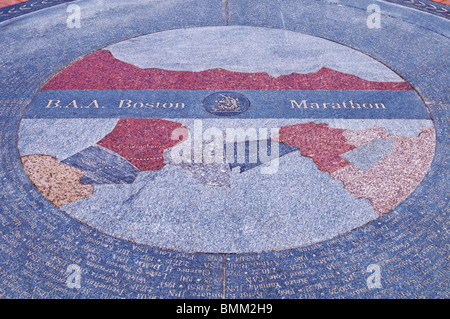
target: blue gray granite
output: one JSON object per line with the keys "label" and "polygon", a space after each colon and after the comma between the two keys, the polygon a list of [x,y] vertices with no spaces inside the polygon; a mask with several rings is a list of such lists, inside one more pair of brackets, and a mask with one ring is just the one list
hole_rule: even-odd
{"label": "blue gray granite", "polygon": [[71,156],[61,162],[84,171],[84,174],[80,181],[81,183],[90,184],[129,184],[133,183],[139,173],[139,169],[134,166],[121,156],[118,154],[100,146],[91,146]]}
{"label": "blue gray granite", "polygon": [[390,154],[395,144],[395,140],[385,139],[381,138],[369,143],[365,144],[350,151],[341,155],[344,158],[359,168],[359,169],[366,170],[372,167],[384,156]]}
{"label": "blue gray granite", "polygon": [[230,149],[232,154],[232,161],[228,161],[230,168],[239,167],[241,173],[264,164],[269,164],[271,160],[278,160],[280,157],[295,151],[299,151],[299,148],[293,146],[289,146],[275,141],[267,140],[260,140],[252,143],[252,141],[240,142],[236,142],[233,144],[226,144],[224,149]]}
{"label": "blue gray granite", "polygon": [[[21,15],[1,13],[0,33],[2,48],[0,55],[0,168],[0,296],[7,298],[443,298],[448,299],[448,240],[445,226],[448,221],[448,162],[449,144],[448,125],[450,102],[447,52],[449,47],[450,24],[442,5],[425,0],[396,1],[377,1],[382,11],[382,29],[368,29],[366,25],[367,7],[372,0],[288,1],[279,2],[250,0],[228,1],[101,1],[84,0],[75,2],[83,9],[82,29],[68,29],[65,24],[67,16],[65,4]],[[55,73],[77,59],[93,51],[131,37],[167,30],[214,25],[242,25],[284,29],[325,38],[348,46],[367,54],[388,66],[411,84],[425,102],[437,134],[436,152],[430,171],[414,192],[393,211],[348,233],[314,244],[262,253],[219,254],[207,253],[189,253],[145,245],[113,237],[74,219],[52,205],[36,190],[21,167],[18,149],[18,132],[23,113],[37,91]],[[256,218],[249,214],[233,233],[224,233],[215,248],[220,247],[230,235],[254,245],[252,236],[245,237],[242,231]],[[135,206],[133,211],[167,234],[166,239],[178,234],[157,223],[164,218]],[[68,265],[77,264],[81,271],[81,288],[70,288],[66,285]],[[371,274],[367,269],[372,263],[381,267],[381,287],[369,289],[366,281]],[[104,219],[104,228],[114,229],[115,215],[119,218],[131,212],[117,208]],[[131,202],[137,188],[119,196]],[[206,195],[198,198],[197,206],[204,207],[208,205]],[[187,216],[173,215],[189,229]],[[132,233],[142,225],[136,224],[123,232]],[[293,234],[286,234],[281,244],[293,239]],[[109,194],[108,185],[103,185],[98,190]],[[190,232],[188,243],[199,242]],[[171,167],[180,174],[187,174],[183,169]],[[214,237],[210,232],[198,239]],[[211,226],[210,222],[204,221],[200,226]],[[294,152],[280,158],[286,160]],[[219,222],[216,228],[227,227]],[[24,5],[29,6],[35,1],[28,1]],[[318,224],[316,233],[323,231]],[[100,201],[97,207],[108,204]],[[286,212],[283,217],[292,217]]]}
{"label": "blue gray granite", "polygon": [[27,155],[42,154],[50,155],[55,157],[61,161],[88,147],[93,145],[100,140],[106,135],[111,132],[117,123],[118,119],[25,119],[20,122],[19,139],[19,149],[21,156]]}
{"label": "blue gray granite", "polygon": [[378,217],[367,199],[355,199],[341,183],[331,178],[328,173],[320,172],[311,159],[300,156],[299,152],[293,152],[279,158],[278,172],[268,175],[261,174],[260,169],[253,169],[240,173],[239,169],[233,171],[231,178],[232,188],[214,187],[200,183],[184,168],[167,164],[155,177],[147,178],[146,172],[140,173],[133,185],[97,185],[91,197],[62,206],[61,209],[77,219],[114,236],[153,246],[191,252],[232,253],[257,252],[284,249],[330,238],[358,227]]}
{"label": "blue gray granite", "polygon": [[[164,33],[155,33],[121,42],[104,48],[112,53],[115,58],[127,63],[143,68],[159,68],[169,70],[203,71],[208,69],[223,68],[230,71],[251,73],[264,71],[275,77],[297,73],[303,74],[317,72],[320,68],[325,67],[338,71],[355,75],[361,78],[372,81],[403,82],[401,78],[391,70],[368,56],[345,46],[310,35],[278,29],[254,28],[249,29],[241,26],[227,26],[229,27],[202,28],[175,30]],[[180,47],[186,47],[190,50],[172,50],[174,42]],[[226,47],[228,50],[210,50],[211,47]],[[158,50],[149,49],[151,45],[156,45]],[[341,56],[348,56],[348,59],[342,59]],[[194,42],[196,47],[191,47]]]}

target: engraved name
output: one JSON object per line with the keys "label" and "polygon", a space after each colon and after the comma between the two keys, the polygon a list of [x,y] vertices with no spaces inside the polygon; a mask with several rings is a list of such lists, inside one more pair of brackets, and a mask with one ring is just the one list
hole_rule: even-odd
{"label": "engraved name", "polygon": [[291,108],[296,109],[296,108],[301,109],[386,109],[385,104],[379,102],[375,103],[363,102],[365,103],[358,102],[354,102],[353,100],[338,102],[320,102],[322,103],[314,102],[310,102],[306,99],[304,99],[299,102],[296,100],[290,100]]}
{"label": "engraved name", "polygon": [[[185,103],[181,102],[171,102],[157,101],[151,102],[139,101],[135,101],[127,99],[123,99],[118,103],[117,108],[126,109],[153,109],[151,108],[160,109],[185,109]],[[97,99],[92,100],[89,104],[83,104],[78,101],[74,99],[68,103],[61,103],[61,100],[57,99],[49,99],[47,104],[44,108],[67,108],[65,109],[74,108],[87,109],[94,108],[92,109],[106,108],[98,103]]]}

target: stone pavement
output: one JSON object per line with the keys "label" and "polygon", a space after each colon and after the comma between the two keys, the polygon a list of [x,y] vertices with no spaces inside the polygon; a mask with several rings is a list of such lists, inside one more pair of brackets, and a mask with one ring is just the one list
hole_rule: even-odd
{"label": "stone pavement", "polygon": [[38,0],[34,1],[0,1],[0,81],[0,183],[0,296],[7,298],[276,298],[448,298],[447,276],[448,174],[449,39],[450,29],[448,1],[335,1],[291,0],[278,3],[251,0],[163,1]]}

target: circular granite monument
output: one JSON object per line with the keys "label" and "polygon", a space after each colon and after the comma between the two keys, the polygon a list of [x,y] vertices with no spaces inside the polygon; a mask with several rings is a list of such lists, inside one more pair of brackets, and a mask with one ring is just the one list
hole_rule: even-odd
{"label": "circular granite monument", "polygon": [[351,231],[389,212],[408,197],[422,180],[430,167],[435,147],[435,128],[424,103],[408,83],[383,64],[358,51],[331,41],[297,32],[246,26],[228,26],[181,29],[143,35],[111,45],[87,55],[55,74],[41,89],[25,113],[19,132],[19,149],[26,172],[39,191],[50,201],[72,217],[108,234],[152,246],[190,252],[241,253],[280,250],[317,242]]}
{"label": "circular granite monument", "polygon": [[0,9],[1,66],[0,107],[0,185],[0,297],[18,298],[448,298],[447,275],[446,226],[448,222],[447,139],[449,96],[447,54],[450,34],[448,6],[428,1],[376,1],[322,1],[152,1],[36,0]]}

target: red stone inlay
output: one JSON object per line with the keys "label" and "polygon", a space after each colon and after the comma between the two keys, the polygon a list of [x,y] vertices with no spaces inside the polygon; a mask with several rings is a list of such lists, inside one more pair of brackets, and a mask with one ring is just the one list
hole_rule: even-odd
{"label": "red stone inlay", "polygon": [[300,90],[412,90],[407,82],[379,82],[367,81],[356,76],[339,72],[324,67],[315,73],[303,74],[295,73],[274,77],[264,72],[252,73],[244,73],[228,71],[223,69],[213,69],[199,72],[183,71],[172,71],[154,68],[148,69],[142,69],[114,58],[110,52],[105,50],[100,50],[91,54],[69,66],[54,77],[41,89],[46,90],[142,90],[146,89],[159,90]]}
{"label": "red stone inlay", "polygon": [[[188,130],[179,123],[160,119],[120,119],[118,123],[113,130],[100,141],[96,144],[109,149],[119,154],[135,166],[141,171],[150,170],[160,170],[164,165],[164,161],[163,154],[165,149],[172,147],[181,142],[182,139],[171,140],[172,133],[175,129]],[[176,134],[176,136],[187,136],[185,132],[184,134]]]}
{"label": "red stone inlay", "polygon": [[348,144],[342,133],[346,130],[331,128],[326,124],[305,123],[307,124],[299,124],[281,127],[280,132],[279,141],[287,145],[300,148],[301,155],[312,158],[313,161],[317,166],[319,170],[331,173],[336,171],[350,164],[350,163],[339,155],[356,148],[352,145]]}
{"label": "red stone inlay", "polygon": [[6,7],[21,3],[28,1],[29,0],[0,0],[0,9]]}

